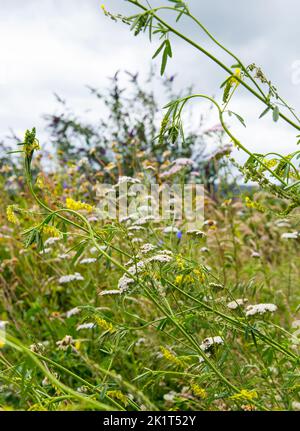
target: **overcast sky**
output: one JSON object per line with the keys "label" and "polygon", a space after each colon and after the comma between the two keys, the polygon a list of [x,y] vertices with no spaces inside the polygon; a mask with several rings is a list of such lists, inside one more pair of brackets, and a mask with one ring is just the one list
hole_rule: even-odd
{"label": "overcast sky", "polygon": [[[86,85],[104,88],[108,78],[118,69],[126,69],[146,75],[149,70],[152,55],[158,44],[157,40],[150,44],[145,36],[134,37],[126,25],[115,23],[103,15],[99,0],[0,0],[0,137],[6,137],[10,128],[21,136],[26,128],[37,126],[39,135],[44,139],[42,114],[54,112],[57,106],[53,95],[54,91],[64,98],[79,112],[93,106]],[[253,0],[249,2],[238,0],[189,0],[188,4],[193,12],[210,30],[217,37],[248,64],[256,62],[272,80],[282,95],[299,113],[300,79],[300,54],[299,50],[300,30],[299,22],[300,10],[300,0]],[[270,150],[287,152],[296,148],[295,132],[280,121],[275,124],[267,118],[257,121],[258,116],[264,108],[250,95],[239,87],[232,109],[238,111],[247,118],[247,130],[238,124],[232,123],[238,137],[253,150],[266,152]],[[219,95],[218,88],[226,75],[201,54],[178,39],[172,38],[174,57],[166,69],[169,75],[177,74],[177,88],[193,83],[196,92]],[[212,48],[211,44],[200,30],[187,21],[182,21],[179,27],[205,47]],[[129,14],[136,10],[124,0],[103,0],[106,8],[114,12]],[[167,0],[153,0],[152,6],[167,4]],[[222,56],[229,66],[233,63]],[[211,118],[211,123],[215,122],[216,118]]]}

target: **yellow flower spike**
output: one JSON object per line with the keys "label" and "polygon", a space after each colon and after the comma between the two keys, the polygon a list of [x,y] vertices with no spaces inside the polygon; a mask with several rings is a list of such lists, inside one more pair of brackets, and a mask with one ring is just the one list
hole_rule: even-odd
{"label": "yellow flower spike", "polygon": [[103,3],[101,6],[101,8],[103,12],[107,17],[108,13]]}
{"label": "yellow flower spike", "polygon": [[76,201],[71,198],[67,198],[66,201],[66,206],[69,210],[70,209],[77,211],[82,209],[88,211],[88,212],[92,212],[94,208],[90,205],[86,203],[80,201]]}
{"label": "yellow flower spike", "polygon": [[38,174],[36,181],[35,185],[36,183],[36,185],[39,189],[43,189],[45,187],[44,178],[42,174]]}
{"label": "yellow flower spike", "polygon": [[227,207],[231,206],[232,202],[232,199],[227,199],[226,201],[225,199],[221,205],[221,207]]}
{"label": "yellow flower spike", "polygon": [[9,205],[8,207],[7,205],[6,213],[8,221],[16,225],[18,225],[21,223],[15,214],[14,209],[16,208],[15,205]]}
{"label": "yellow flower spike", "polygon": [[47,234],[53,237],[59,237],[61,236],[61,232],[55,227],[54,226],[44,225],[42,228],[43,233]]}
{"label": "yellow flower spike", "polygon": [[80,350],[81,345],[81,341],[79,340],[76,341],[74,346],[76,350]]}
{"label": "yellow flower spike", "polygon": [[205,390],[198,385],[198,384],[195,383],[191,385],[191,389],[194,395],[202,399],[205,399],[207,396],[207,394]]}
{"label": "yellow flower spike", "polygon": [[261,212],[265,212],[266,209],[260,203],[252,201],[248,196],[246,196],[245,201],[245,203],[246,207],[251,208],[253,208]]}
{"label": "yellow flower spike", "polygon": [[264,159],[264,161],[263,161],[265,165],[269,168],[271,168],[275,167],[278,163],[279,162],[275,159],[268,159],[270,160]]}
{"label": "yellow flower spike", "polygon": [[230,399],[234,400],[238,400],[242,399],[246,400],[251,401],[259,397],[256,391],[254,390],[248,391],[250,390],[243,389],[238,393],[236,394],[231,396]]}
{"label": "yellow flower spike", "polygon": [[172,363],[177,366],[181,367],[185,367],[185,363],[178,358],[169,350],[162,346],[160,348],[163,356],[166,360]]}
{"label": "yellow flower spike", "polygon": [[98,326],[103,329],[110,332],[111,333],[115,332],[115,329],[111,323],[106,321],[106,320],[99,317],[98,317],[95,319]]}
{"label": "yellow flower spike", "polygon": [[[241,77],[241,70],[240,68],[236,68],[234,74],[230,80],[231,85],[236,85],[237,87],[240,83],[239,80],[237,80],[242,78]],[[239,78],[237,79],[235,78]]]}
{"label": "yellow flower spike", "polygon": [[245,203],[246,207],[250,208],[254,208],[254,202],[247,196],[245,199]]}
{"label": "yellow flower spike", "polygon": [[177,275],[175,279],[175,284],[180,285],[183,279],[183,275],[181,274],[179,275]]}
{"label": "yellow flower spike", "polygon": [[176,262],[178,266],[180,269],[184,269],[185,265],[184,259],[183,259],[181,255],[178,255],[176,258]]}
{"label": "yellow flower spike", "polygon": [[201,282],[205,282],[205,274],[201,271],[198,269],[194,269],[193,271],[195,275],[198,279]]}
{"label": "yellow flower spike", "polygon": [[31,130],[26,130],[24,139],[23,150],[26,154],[28,156],[32,156],[33,151],[35,150],[39,150],[40,148],[39,142],[37,138],[35,137],[36,135],[36,129],[34,128],[30,131]]}
{"label": "yellow flower spike", "polygon": [[235,87],[233,91],[235,90],[240,83],[239,79],[243,78],[242,77],[242,73],[240,68],[236,68],[234,73],[233,74],[229,79],[228,77],[227,83],[224,89],[223,98],[223,103],[228,103],[229,98],[232,87]]}
{"label": "yellow flower spike", "polygon": [[185,274],[187,275],[179,274],[181,275],[177,275],[175,279],[175,284],[180,285],[182,282],[187,283],[192,283],[194,282],[194,278],[189,274]]}

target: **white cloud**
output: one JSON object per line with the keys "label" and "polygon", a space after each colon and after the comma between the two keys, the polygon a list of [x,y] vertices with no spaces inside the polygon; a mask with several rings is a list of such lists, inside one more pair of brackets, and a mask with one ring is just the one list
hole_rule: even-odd
{"label": "white cloud", "polygon": [[[15,0],[1,5],[0,30],[1,47],[0,88],[0,136],[5,136],[10,127],[20,134],[27,128],[36,125],[41,136],[45,137],[41,115],[55,110],[53,91],[66,98],[77,111],[88,108],[89,97],[84,85],[106,87],[107,77],[113,75],[118,68],[147,73],[151,57],[158,41],[150,45],[145,36],[134,38],[125,25],[114,23],[102,14],[99,0],[42,0]],[[285,2],[265,0],[264,4],[258,0],[254,0],[248,7],[234,0],[222,3],[215,0],[206,3],[190,0],[189,4],[210,28],[235,49],[249,63],[257,59],[257,64],[262,64],[270,75],[274,76],[285,95],[294,104],[299,103],[300,85],[296,85],[292,77],[293,65],[300,58],[296,54],[297,28],[295,16],[299,3],[295,0],[289,0]],[[273,148],[286,152],[295,147],[294,133],[289,131],[282,121],[274,125],[271,120],[265,119],[258,121],[259,109],[254,99],[241,90],[235,102],[236,109],[248,114],[248,126],[245,130],[237,124],[235,130],[250,148],[258,150]],[[195,90],[209,94],[215,94],[225,74],[220,71],[201,54],[179,41],[174,41],[174,58],[168,66],[167,73],[178,75],[178,86],[185,87],[193,81]],[[123,0],[111,0],[106,7],[126,13],[133,9]],[[204,35],[193,27],[187,29],[197,40],[211,46],[205,39]],[[161,4],[164,0],[154,0],[155,4]],[[291,7],[294,12],[290,14]]]}

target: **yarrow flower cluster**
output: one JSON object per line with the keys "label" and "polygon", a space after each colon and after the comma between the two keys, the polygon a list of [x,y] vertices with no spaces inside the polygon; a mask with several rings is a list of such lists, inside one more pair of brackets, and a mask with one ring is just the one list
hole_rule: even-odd
{"label": "yarrow flower cluster", "polygon": [[262,304],[249,305],[246,309],[246,316],[252,316],[257,314],[261,314],[260,315],[267,313],[265,312],[274,312],[277,310],[277,306],[275,304],[269,303],[260,303]]}
{"label": "yarrow flower cluster", "polygon": [[142,247],[141,245],[140,252],[142,254],[147,254],[153,251],[157,248],[155,245],[149,243],[145,243],[145,245],[144,243]]}
{"label": "yarrow flower cluster", "polygon": [[152,215],[147,215],[145,216],[140,218],[134,222],[134,225],[137,226],[145,225],[152,221],[154,221],[156,220],[154,216]]}
{"label": "yarrow flower cluster", "polygon": [[209,337],[203,340],[203,341],[200,346],[200,348],[204,351],[210,350],[213,345],[219,345],[224,344],[223,338],[219,336],[215,336],[213,337]]}
{"label": "yarrow flower cluster", "polygon": [[248,300],[244,298],[240,298],[242,299],[237,299],[228,303],[227,306],[228,308],[233,310],[238,308],[246,303]]}
{"label": "yarrow flower cluster", "polygon": [[172,233],[176,233],[180,231],[179,230],[176,226],[169,226],[165,228],[164,228],[163,232],[166,234]]}
{"label": "yarrow flower cluster", "polygon": [[51,248],[45,248],[39,252],[39,254],[43,255],[46,254],[47,254],[53,251],[52,250]]}
{"label": "yarrow flower cluster", "polygon": [[129,286],[129,285],[134,283],[134,279],[130,278],[127,274],[125,274],[119,279],[118,286],[118,287],[122,293],[128,290]]}
{"label": "yarrow flower cluster", "polygon": [[80,263],[81,264],[91,264],[96,262],[98,260],[95,258],[85,258],[81,260]]}
{"label": "yarrow flower cluster", "polygon": [[145,228],[141,226],[134,225],[130,227],[129,226],[128,231],[141,231],[145,230]]}
{"label": "yarrow flower cluster", "polygon": [[70,254],[62,253],[63,254],[59,254],[58,257],[60,260],[70,259],[69,258],[71,257]]}
{"label": "yarrow flower cluster", "polygon": [[121,294],[121,290],[116,289],[114,290],[105,290],[100,292],[101,297],[102,296],[111,295],[117,295]]}
{"label": "yarrow flower cluster", "polygon": [[84,279],[80,273],[76,272],[75,274],[65,275],[59,278],[58,282],[61,284],[68,283],[74,281],[80,281],[84,280]]}
{"label": "yarrow flower cluster", "polygon": [[172,256],[171,252],[170,252],[166,250],[166,251],[159,253],[147,259],[146,263],[155,262],[162,263],[166,263],[172,261]]}
{"label": "yarrow flower cluster", "polygon": [[72,316],[77,314],[80,313],[80,309],[77,307],[75,307],[71,309],[66,312],[66,317],[68,318],[72,317]]}
{"label": "yarrow flower cluster", "polygon": [[126,183],[133,184],[137,184],[141,183],[141,181],[135,178],[130,177],[126,176],[120,176],[116,185],[114,186],[116,187],[122,184]]}
{"label": "yarrow flower cluster", "polygon": [[97,323],[91,322],[86,322],[88,323],[84,323],[77,326],[76,329],[78,331],[84,329],[91,329],[95,328],[96,324]]}
{"label": "yarrow flower cluster", "polygon": [[52,245],[56,242],[60,240],[60,238],[58,237],[52,236],[54,237],[49,237],[44,243],[45,246]]}
{"label": "yarrow flower cluster", "polygon": [[[161,250],[156,254],[143,260],[141,260],[129,267],[128,272],[123,275],[120,279],[118,283],[118,288],[123,292],[128,291],[129,284],[135,283],[134,277],[138,274],[145,270],[147,264],[155,262],[160,263],[167,263],[173,260],[173,253],[168,250]],[[131,279],[129,273],[133,276]],[[128,263],[132,263],[132,259],[131,261]]]}
{"label": "yarrow flower cluster", "polygon": [[296,232],[288,232],[284,233],[281,235],[281,239],[297,239],[299,237],[299,233],[295,231]]}

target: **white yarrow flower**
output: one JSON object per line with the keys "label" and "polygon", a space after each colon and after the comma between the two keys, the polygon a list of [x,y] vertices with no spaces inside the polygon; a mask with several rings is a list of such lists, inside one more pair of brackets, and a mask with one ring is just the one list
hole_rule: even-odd
{"label": "white yarrow flower", "polygon": [[155,221],[155,217],[152,215],[147,215],[145,216],[140,218],[134,222],[134,225],[139,226],[139,225],[143,225],[149,223],[151,221]]}
{"label": "white yarrow flower", "polygon": [[50,253],[52,250],[51,248],[45,248],[38,253],[42,255]]}
{"label": "white yarrow flower", "polygon": [[127,291],[129,287],[130,284],[134,283],[134,281],[131,277],[130,279],[127,274],[124,274],[119,280],[118,285],[119,290],[120,288],[121,293]]}
{"label": "white yarrow flower", "polygon": [[177,227],[173,226],[169,226],[165,228],[164,228],[163,232],[166,234],[171,233],[175,233],[179,232],[179,229]]}
{"label": "white yarrow flower", "polygon": [[77,326],[76,330],[78,331],[82,329],[92,329],[97,325],[93,322],[87,322],[89,323],[84,323]]}
{"label": "white yarrow flower", "polygon": [[80,281],[84,280],[84,279],[80,273],[76,272],[75,274],[66,275],[59,278],[58,282],[61,284],[62,284],[74,281]]}
{"label": "white yarrow flower", "polygon": [[80,263],[81,264],[89,264],[94,263],[98,260],[95,258],[85,258],[81,260]]}
{"label": "white yarrow flower", "polygon": [[258,314],[264,314],[267,312],[274,312],[277,310],[277,306],[275,304],[267,303],[260,303],[262,304],[249,305],[246,309],[246,316],[252,316]]}
{"label": "white yarrow flower", "polygon": [[70,259],[71,255],[70,257],[70,254],[60,254],[59,253],[58,258],[62,260],[69,259]]}
{"label": "white yarrow flower", "polygon": [[297,239],[299,236],[298,232],[296,231],[292,232],[288,232],[284,233],[281,235],[281,239]]}
{"label": "white yarrow flower", "polygon": [[132,243],[141,243],[144,241],[140,238],[133,238],[132,241]]}
{"label": "white yarrow flower", "polygon": [[88,216],[88,221],[91,222],[97,222],[98,220],[99,219],[95,216],[90,216],[89,218]]}
{"label": "white yarrow flower", "polygon": [[157,247],[154,245],[149,243],[145,243],[140,249],[140,253],[143,254],[147,254],[152,251],[156,249]]}
{"label": "white yarrow flower", "polygon": [[115,185],[118,186],[125,183],[134,184],[139,184],[141,181],[135,178],[130,177],[126,176],[120,176],[118,180],[118,183]]}
{"label": "white yarrow flower", "polygon": [[174,391],[171,391],[169,392],[163,396],[164,400],[169,402],[173,402],[175,397],[178,394]]}
{"label": "white yarrow flower", "polygon": [[44,243],[45,246],[49,245],[53,245],[56,242],[61,240],[61,238],[59,237],[49,237]]}
{"label": "white yarrow flower", "polygon": [[220,336],[216,336],[214,337],[209,337],[204,340],[200,346],[200,348],[204,351],[209,350],[214,344],[221,345],[219,344],[224,344],[224,340]]}
{"label": "white yarrow flower", "polygon": [[227,306],[230,309],[236,309],[240,306],[244,305],[248,300],[246,299],[237,299],[233,301],[228,303]]}
{"label": "white yarrow flower", "polygon": [[77,307],[75,307],[71,309],[66,312],[66,317],[69,318],[72,316],[77,314],[80,313],[80,309]]}
{"label": "white yarrow flower", "polygon": [[155,255],[146,260],[148,261],[146,262],[154,262],[165,263],[170,262],[173,258],[173,257],[167,254],[161,253],[156,255]]}
{"label": "white yarrow flower", "polygon": [[145,230],[145,228],[141,226],[134,225],[130,227],[129,226],[128,231],[140,231]]}
{"label": "white yarrow flower", "polygon": [[200,251],[203,253],[208,253],[209,251],[210,250],[206,247],[202,247],[201,249],[200,247]]}
{"label": "white yarrow flower", "polygon": [[115,289],[117,290],[105,290],[100,292],[101,297],[102,296],[109,295],[117,295],[121,294],[121,290]]}

